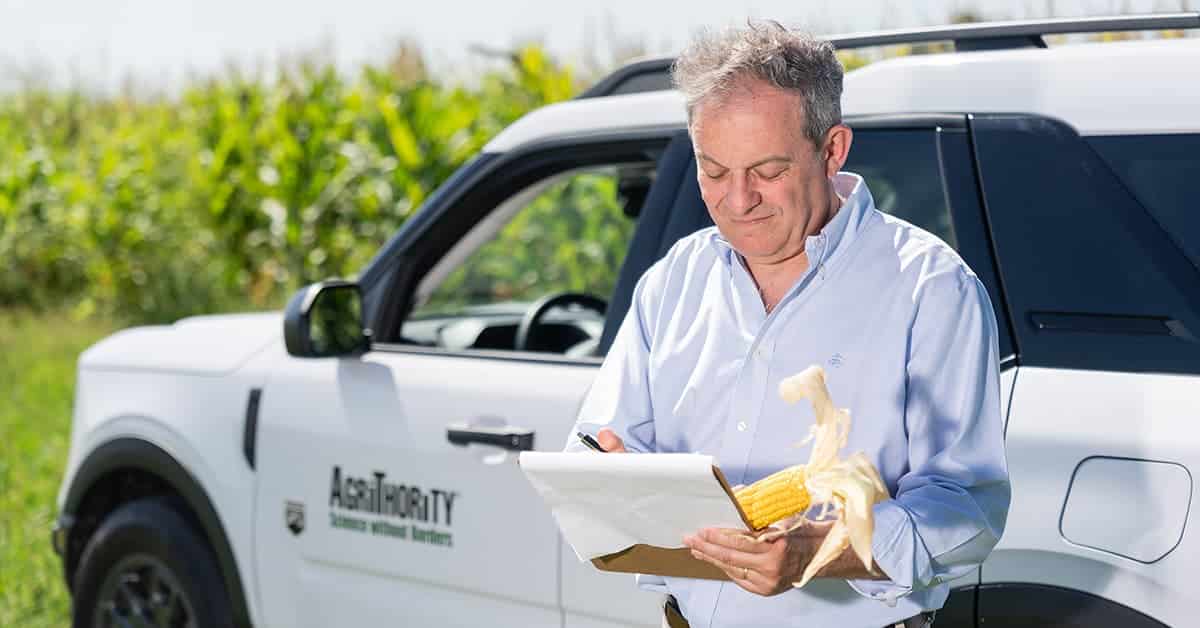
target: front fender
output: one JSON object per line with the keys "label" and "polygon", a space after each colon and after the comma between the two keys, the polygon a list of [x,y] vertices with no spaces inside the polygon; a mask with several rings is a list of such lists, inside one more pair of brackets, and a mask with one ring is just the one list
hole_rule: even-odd
{"label": "front fender", "polygon": [[[124,437],[109,441],[93,449],[78,467],[66,492],[59,522],[71,522],[89,490],[108,474],[122,470],[139,470],[158,477],[173,489],[194,513],[210,546],[216,555],[225,587],[233,608],[235,622],[239,626],[250,626],[251,622],[241,578],[231,545],[208,493],[194,476],[162,448],[140,438]],[[74,552],[64,551],[64,571],[70,587],[75,566],[68,558]]]}

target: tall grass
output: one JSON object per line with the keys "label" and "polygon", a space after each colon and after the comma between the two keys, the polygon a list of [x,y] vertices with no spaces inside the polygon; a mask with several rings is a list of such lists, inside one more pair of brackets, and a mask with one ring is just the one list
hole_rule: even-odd
{"label": "tall grass", "polygon": [[69,601],[60,564],[49,543],[49,532],[55,516],[55,500],[67,455],[75,360],[81,350],[112,330],[114,324],[98,320],[79,321],[63,314],[39,314],[0,310],[0,626],[29,628],[68,625]]}

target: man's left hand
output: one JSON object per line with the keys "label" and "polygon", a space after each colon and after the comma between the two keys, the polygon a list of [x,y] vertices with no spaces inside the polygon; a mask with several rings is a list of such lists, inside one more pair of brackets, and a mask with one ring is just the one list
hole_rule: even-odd
{"label": "man's left hand", "polygon": [[[791,589],[793,582],[797,582],[829,530],[831,522],[816,523],[804,521],[799,527],[771,540],[758,539],[743,530],[707,528],[683,539],[693,556],[710,563],[723,570],[731,580],[747,591],[765,596],[772,596]],[[769,529],[758,534],[765,534]]]}

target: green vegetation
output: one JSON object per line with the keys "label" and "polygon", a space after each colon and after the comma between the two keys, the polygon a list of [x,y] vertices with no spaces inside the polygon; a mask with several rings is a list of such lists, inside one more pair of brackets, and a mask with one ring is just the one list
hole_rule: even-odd
{"label": "green vegetation", "polygon": [[577,174],[551,185],[517,213],[495,238],[482,246],[440,284],[418,314],[451,311],[465,305],[481,305],[507,301],[532,301],[551,293],[569,291],[600,295],[611,295],[633,230],[634,220],[623,213],[623,202],[618,193],[618,175],[615,168],[604,168]]}
{"label": "green vegetation", "polygon": [[113,323],[77,320],[61,314],[37,315],[26,312],[0,311],[0,492],[0,626],[40,627],[68,625],[69,601],[60,564],[49,543],[49,531],[56,514],[56,496],[67,456],[75,362],[80,351],[114,329]]}
{"label": "green vegetation", "polygon": [[330,276],[349,276],[358,270],[436,187],[498,131],[532,108],[571,97],[575,89],[571,74],[531,46],[514,55],[509,69],[488,72],[472,88],[444,85],[425,77],[419,64],[365,67],[356,78],[346,78],[329,65],[303,63],[271,80],[231,76],[189,86],[178,98],[96,97],[76,93],[24,92],[0,97],[0,254],[10,269],[0,277],[0,306],[69,307],[82,316],[97,313],[133,322],[169,321],[185,315],[234,309],[278,307],[298,285]]}

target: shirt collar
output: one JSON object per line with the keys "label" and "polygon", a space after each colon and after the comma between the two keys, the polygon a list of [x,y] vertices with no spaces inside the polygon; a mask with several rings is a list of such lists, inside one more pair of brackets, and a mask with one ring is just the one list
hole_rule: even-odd
{"label": "shirt collar", "polygon": [[[833,180],[835,192],[845,200],[830,220],[817,234],[810,236],[806,239],[806,250],[811,265],[818,266],[827,262],[846,248],[859,234],[875,207],[873,199],[865,182],[860,175],[843,171],[836,174]],[[734,249],[715,227],[709,243],[720,253],[720,257],[727,264],[732,264]]]}

